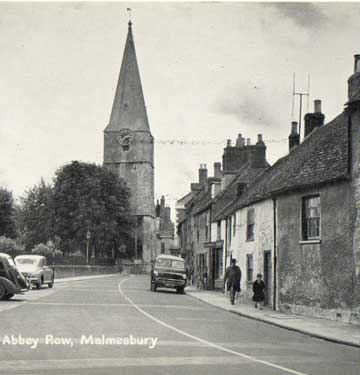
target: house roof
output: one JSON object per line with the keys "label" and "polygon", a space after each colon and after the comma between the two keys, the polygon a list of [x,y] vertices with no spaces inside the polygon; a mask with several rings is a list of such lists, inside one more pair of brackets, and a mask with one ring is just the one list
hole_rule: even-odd
{"label": "house roof", "polygon": [[301,144],[297,146],[286,156],[280,159],[249,186],[248,190],[244,193],[240,199],[236,199],[225,207],[217,219],[224,218],[232,213],[237,209],[267,198],[289,191],[323,184],[349,178],[348,167],[349,169],[349,136],[346,112],[344,112],[329,123],[319,128],[317,128],[305,138]]}
{"label": "house roof", "polygon": [[176,204],[184,204],[184,205],[186,204],[191,200],[192,196],[192,192],[187,193],[185,196],[184,196],[178,200],[177,200]]}
{"label": "house roof", "polygon": [[237,173],[234,178],[225,189],[218,194],[214,199],[214,211],[213,220],[215,221],[221,218],[222,213],[226,207],[231,206],[238,198],[238,184],[241,183],[249,185],[267,170],[271,166],[268,164],[263,168],[252,168],[250,164],[251,163],[247,163],[241,167]]}

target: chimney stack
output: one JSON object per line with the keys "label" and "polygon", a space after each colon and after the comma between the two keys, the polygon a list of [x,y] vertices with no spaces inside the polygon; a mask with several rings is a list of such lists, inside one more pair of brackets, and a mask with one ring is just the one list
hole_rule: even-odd
{"label": "chimney stack", "polygon": [[298,132],[298,123],[295,121],[294,120],[291,124],[291,132],[288,138],[289,148],[289,153],[295,146],[299,145],[300,141],[300,136]]}
{"label": "chimney stack", "polygon": [[160,205],[161,209],[164,209],[165,207],[165,198],[163,194],[161,197],[161,201]]}
{"label": "chimney stack", "polygon": [[263,138],[262,134],[258,134],[257,138],[257,142],[255,146],[250,146],[249,149],[250,159],[250,163],[253,168],[262,168],[266,167],[267,163],[266,158],[266,146],[263,140]]}
{"label": "chimney stack", "polygon": [[360,101],[360,54],[356,54],[358,55],[354,55],[354,73],[348,80],[348,103],[346,104],[351,104]]}
{"label": "chimney stack", "polygon": [[231,139],[228,139],[227,142],[227,147],[231,147]]}
{"label": "chimney stack", "polygon": [[324,123],[325,117],[323,113],[321,111],[321,100],[315,100],[314,103],[314,113],[309,113],[305,115],[305,130],[304,137],[306,137],[315,129],[322,126]]}
{"label": "chimney stack", "polygon": [[215,162],[214,165],[214,178],[217,179],[221,179],[222,175],[221,168],[221,163],[219,162]]}
{"label": "chimney stack", "polygon": [[247,138],[247,146],[250,146],[251,145],[251,141],[250,138]]}
{"label": "chimney stack", "polygon": [[199,173],[199,184],[204,185],[206,185],[208,176],[208,172],[206,164],[200,164]]}

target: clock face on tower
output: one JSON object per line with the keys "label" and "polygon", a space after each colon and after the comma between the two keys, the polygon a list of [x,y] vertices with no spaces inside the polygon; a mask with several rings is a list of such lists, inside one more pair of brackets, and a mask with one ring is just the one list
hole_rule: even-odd
{"label": "clock face on tower", "polygon": [[132,135],[130,130],[128,129],[123,129],[121,130],[120,130],[119,134],[117,137],[117,141],[120,145],[125,146],[131,145],[130,144],[132,140]]}

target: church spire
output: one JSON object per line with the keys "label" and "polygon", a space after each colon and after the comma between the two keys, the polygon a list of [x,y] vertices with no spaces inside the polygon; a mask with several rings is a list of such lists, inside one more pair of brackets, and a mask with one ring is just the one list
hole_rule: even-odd
{"label": "church spire", "polygon": [[105,130],[106,131],[118,131],[122,129],[128,129],[132,131],[145,131],[150,132],[140,76],[136,55],[134,41],[132,31],[132,22],[130,17],[128,24],[128,31],[122,63],[114,100],[109,124]]}

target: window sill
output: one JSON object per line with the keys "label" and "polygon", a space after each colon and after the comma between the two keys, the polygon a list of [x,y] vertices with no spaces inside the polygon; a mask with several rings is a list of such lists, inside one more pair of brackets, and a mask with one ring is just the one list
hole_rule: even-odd
{"label": "window sill", "polygon": [[254,239],[246,239],[246,242],[254,242]]}
{"label": "window sill", "polygon": [[315,239],[313,240],[305,240],[299,241],[300,246],[301,245],[312,244],[319,244],[321,243],[321,239]]}

